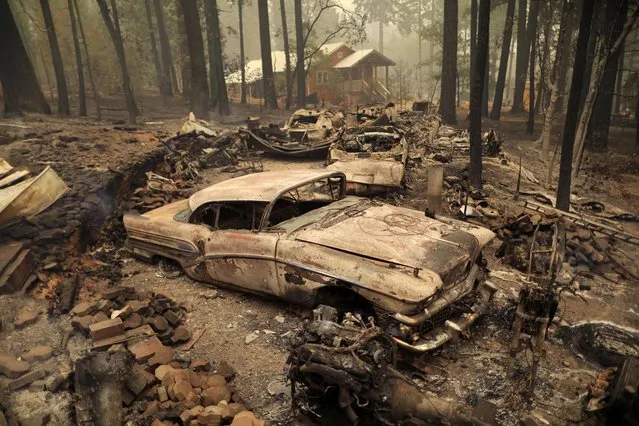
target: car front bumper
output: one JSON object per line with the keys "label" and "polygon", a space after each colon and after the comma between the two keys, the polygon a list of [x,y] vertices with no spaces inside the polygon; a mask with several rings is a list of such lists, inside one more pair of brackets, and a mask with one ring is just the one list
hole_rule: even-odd
{"label": "car front bumper", "polygon": [[423,353],[431,351],[441,346],[447,342],[458,338],[460,334],[464,333],[486,310],[493,296],[497,289],[494,284],[489,281],[483,281],[478,285],[475,303],[473,305],[470,312],[464,313],[455,318],[450,319],[445,321],[443,325],[432,330],[422,335],[415,341],[411,343],[397,337],[393,337],[393,339],[399,347],[411,352],[419,353]]}

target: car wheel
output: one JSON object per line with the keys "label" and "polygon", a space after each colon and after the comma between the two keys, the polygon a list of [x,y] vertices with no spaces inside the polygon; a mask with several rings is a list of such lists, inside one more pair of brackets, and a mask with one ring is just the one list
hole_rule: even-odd
{"label": "car wheel", "polygon": [[180,265],[174,260],[165,258],[161,258],[158,264],[159,273],[162,277],[170,279],[174,279],[179,277],[183,274],[183,270],[182,270]]}

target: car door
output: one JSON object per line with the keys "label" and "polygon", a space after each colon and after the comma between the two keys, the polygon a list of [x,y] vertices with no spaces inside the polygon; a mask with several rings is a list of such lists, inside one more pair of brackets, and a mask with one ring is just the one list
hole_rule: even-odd
{"label": "car door", "polygon": [[[276,296],[280,296],[275,260],[275,254],[279,233],[260,232],[254,228],[256,223],[247,224],[243,230],[242,225],[236,221],[233,225],[233,229],[227,229],[217,218],[215,227],[205,244],[204,253],[207,271],[212,279],[251,292]],[[223,204],[217,214],[221,215],[225,208]]]}

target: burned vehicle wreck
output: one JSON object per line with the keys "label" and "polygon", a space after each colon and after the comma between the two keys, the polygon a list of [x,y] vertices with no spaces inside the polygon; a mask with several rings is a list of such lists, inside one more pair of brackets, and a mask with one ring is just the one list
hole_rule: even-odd
{"label": "burned vehicle wreck", "polygon": [[394,126],[369,126],[343,129],[330,147],[327,161],[329,170],[342,171],[347,177],[347,192],[356,194],[369,194],[388,191],[401,187],[404,179],[406,162],[408,157],[408,145],[403,132]]}
{"label": "burned vehicle wreck", "polygon": [[357,310],[367,317],[372,317],[389,330],[398,346],[414,352],[427,352],[457,336],[481,315],[492,297],[495,288],[484,279],[481,250],[495,236],[491,231],[481,227],[446,219],[438,220],[427,217],[419,211],[393,206],[365,198],[345,196],[346,178],[342,172],[326,170],[288,170],[250,174],[216,184],[197,192],[190,197],[142,214],[125,214],[124,223],[128,236],[126,247],[138,258],[149,261],[165,258],[178,262],[188,275],[195,280],[223,285],[249,292],[282,299],[303,306],[330,305],[343,312]]}
{"label": "burned vehicle wreck", "polygon": [[315,110],[301,109],[294,112],[281,129],[277,125],[261,126],[251,125],[246,129],[240,129],[240,134],[249,145],[268,153],[285,156],[302,157],[312,157],[325,155],[336,133],[344,124],[344,115],[340,112],[324,109]]}

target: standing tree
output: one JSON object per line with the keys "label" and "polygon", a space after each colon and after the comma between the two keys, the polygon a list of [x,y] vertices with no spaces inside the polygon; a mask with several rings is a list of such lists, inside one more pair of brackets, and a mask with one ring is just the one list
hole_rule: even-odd
{"label": "standing tree", "polygon": [[70,110],[66,80],[62,59],[49,4],[49,0],[40,0],[40,3],[46,28],[56,79],[56,83],[58,95],[58,114],[62,116],[70,116]]}
{"label": "standing tree", "polygon": [[578,174],[583,156],[587,131],[592,115],[594,107],[594,103],[606,66],[608,60],[618,52],[626,37],[633,27],[639,16],[639,8],[638,6],[628,18],[621,32],[615,40],[611,37],[609,41],[603,40],[598,44],[598,51],[595,62],[592,67],[592,74],[586,98],[578,125],[575,140],[575,151],[573,154],[573,160],[572,177],[575,178]]}
{"label": "standing tree", "polygon": [[268,0],[258,0],[258,5],[259,27],[261,52],[262,66],[262,78],[265,103],[267,109],[277,109],[278,107],[273,70],[271,48],[269,21]]}
{"label": "standing tree", "polygon": [[32,64],[29,58],[9,5],[8,0],[0,0],[0,82],[2,86],[4,97],[4,116],[13,116],[21,114],[21,103],[28,109],[42,113],[51,114],[51,109],[43,94],[39,84]]}
{"label": "standing tree", "polygon": [[528,28],[528,39],[530,42],[530,53],[529,88],[529,101],[527,129],[527,133],[533,134],[534,130],[535,108],[535,60],[536,52],[537,30],[537,18],[540,0],[531,0],[530,21]]}
{"label": "standing tree", "polygon": [[[590,148],[600,151],[606,151],[608,143],[608,138],[613,102],[613,96],[620,58],[623,52],[621,47],[611,54],[606,63],[598,90],[593,108],[593,115],[590,123],[586,140]],[[625,25],[628,12],[628,0],[619,0],[615,2],[616,7],[612,8],[613,4],[609,4],[606,11],[607,30],[603,39],[606,43],[618,39]]]}
{"label": "standing tree", "polygon": [[88,75],[96,106],[96,111],[97,119],[101,121],[101,107],[99,94],[94,80],[90,57],[82,20],[79,8],[78,9],[77,1],[73,0],[73,6],[75,10],[76,14],[79,33],[81,37],[86,60],[87,68]]}
{"label": "standing tree", "polygon": [[584,67],[579,65],[582,60],[586,57],[593,13],[593,2],[589,1],[584,1],[582,7],[579,32],[575,54],[574,66],[566,116],[564,126],[560,164],[560,170],[556,201],[556,207],[561,210],[569,212],[570,202],[571,174],[571,169],[576,128],[579,110],[579,106],[584,73]]}
{"label": "standing tree", "polygon": [[514,18],[515,0],[508,0],[503,36],[502,47],[497,80],[495,88],[495,94],[490,116],[491,120],[499,120],[500,118],[503,99],[503,95],[506,78],[506,74],[508,66],[508,59],[510,55],[510,48]]}
{"label": "standing tree", "polygon": [[306,97],[306,90],[304,58],[304,36],[303,31],[302,8],[302,0],[294,0],[295,27],[296,39],[296,60],[297,94],[297,108],[304,108],[306,103],[305,99]]}
{"label": "standing tree", "polygon": [[285,61],[286,69],[285,67],[286,81],[286,102],[285,107],[287,110],[290,108],[292,95],[292,87],[291,68],[290,51],[287,25],[285,5],[285,0],[280,0],[280,7],[282,23],[282,31],[284,48],[285,56]]}
{"label": "standing tree", "polygon": [[198,9],[197,0],[180,0],[184,19],[184,23],[188,47],[188,53],[191,71],[189,98],[190,107],[197,117],[208,117],[209,91],[202,33]]}
{"label": "standing tree", "polygon": [[560,92],[560,73],[568,59],[568,52],[563,49],[566,47],[565,39],[569,37],[568,30],[568,22],[573,12],[574,0],[563,0],[563,5],[562,9],[559,36],[557,44],[556,54],[550,77],[551,83],[551,92],[549,105],[546,111],[544,125],[541,137],[541,157],[547,159],[550,147],[550,139],[552,127],[552,122],[559,98],[564,95]]}
{"label": "standing tree", "polygon": [[356,10],[362,10],[366,11],[366,16],[369,22],[378,22],[378,49],[382,54],[384,51],[384,25],[389,23],[391,19],[397,14],[397,2],[395,1],[385,2],[377,0],[355,0],[354,5]]}
{"label": "standing tree", "polygon": [[[103,19],[113,43],[120,68],[121,73],[123,90],[130,123],[135,125],[139,111],[135,99],[130,77],[127,66],[124,47],[119,28],[116,9],[113,11],[114,15],[113,21],[110,15],[109,8],[106,3],[106,0],[96,0],[100,10]],[[112,0],[112,5],[115,5],[114,0]]]}
{"label": "standing tree", "polygon": [[224,74],[224,68],[219,19],[219,13],[217,5],[217,0],[207,0],[205,3],[205,10],[206,16],[209,51],[209,63],[211,94],[211,106],[217,105],[219,114],[226,115],[230,113],[227,89]]}
{"label": "standing tree", "polygon": [[440,113],[444,122],[450,124],[456,124],[456,110],[455,106],[456,90],[457,66],[458,10],[458,0],[446,0],[444,4],[443,52],[441,82]]}
{"label": "standing tree", "polygon": [[527,73],[529,54],[530,49],[529,45],[529,41],[527,37],[526,24],[527,0],[519,0],[518,8],[517,31],[517,47],[515,71],[515,83],[511,113],[519,113],[523,111],[523,99],[525,88],[525,84]]}
{"label": "standing tree", "polygon": [[182,89],[182,95],[184,99],[188,99],[191,92],[191,68],[189,54],[189,44],[187,38],[187,33],[181,0],[175,0],[176,15],[178,31],[178,48],[180,63],[180,69]]}
{"label": "standing tree", "polygon": [[68,5],[69,17],[71,24],[76,62],[78,77],[79,112],[79,116],[87,116],[86,96],[84,76],[82,65],[82,58],[76,21],[73,4],[73,0],[68,0]]}
{"label": "standing tree", "polygon": [[482,152],[481,129],[481,108],[483,89],[485,82],[486,63],[488,58],[489,38],[490,0],[480,0],[478,13],[479,17],[475,66],[475,73],[471,87],[470,108],[470,126],[469,130],[470,138],[470,184],[477,189],[481,189],[482,185]]}
{"label": "standing tree", "polygon": [[173,97],[173,88],[178,88],[177,80],[175,73],[171,71],[173,66],[173,62],[171,48],[166,28],[164,13],[164,8],[162,0],[153,0],[160,45],[161,59],[161,64],[160,85],[163,96],[169,97]]}
{"label": "standing tree", "polygon": [[237,0],[238,8],[239,30],[240,56],[241,83],[241,97],[240,104],[247,104],[246,81],[246,68],[245,61],[244,40],[243,17],[243,0]]}
{"label": "standing tree", "polygon": [[161,65],[155,37],[155,31],[153,23],[150,0],[144,0],[147,23],[149,34],[149,38],[154,65],[156,73],[156,81],[161,95],[164,96],[162,73]]}

